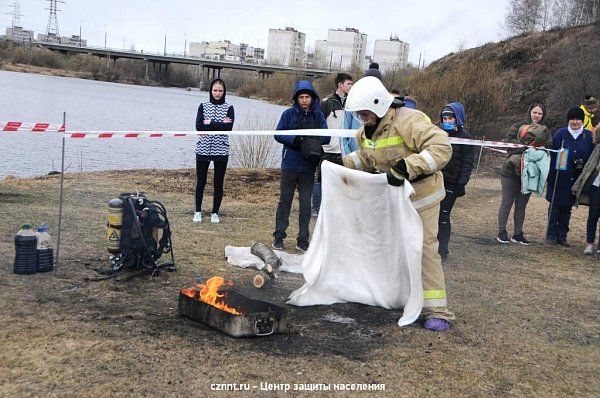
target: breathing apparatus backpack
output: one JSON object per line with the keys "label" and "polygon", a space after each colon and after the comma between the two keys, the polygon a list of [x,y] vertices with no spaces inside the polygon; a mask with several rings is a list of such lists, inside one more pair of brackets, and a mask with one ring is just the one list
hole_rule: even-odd
{"label": "breathing apparatus backpack", "polygon": [[[107,248],[110,253],[111,275],[125,268],[156,271],[164,267],[169,267],[169,271],[174,271],[175,267],[172,249],[171,232],[165,207],[159,201],[149,201],[143,193],[121,193],[118,198],[111,199],[108,203]],[[171,253],[171,261],[157,263],[163,254]]]}

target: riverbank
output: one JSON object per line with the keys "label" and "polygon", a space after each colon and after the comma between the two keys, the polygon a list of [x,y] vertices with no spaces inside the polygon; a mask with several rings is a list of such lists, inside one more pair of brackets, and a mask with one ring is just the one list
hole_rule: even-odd
{"label": "riverbank", "polygon": [[[47,76],[76,78],[90,80],[95,80],[104,81],[95,78],[91,72],[79,71],[75,71],[36,66],[25,64],[20,64],[0,63],[0,70],[13,72],[39,74]],[[116,83],[154,87],[177,87],[191,91],[203,91],[198,87],[165,86],[155,81],[147,79],[141,80],[120,79],[112,82]],[[290,101],[289,99],[284,100],[280,98],[276,99],[250,93],[242,92],[238,91],[230,91],[229,94],[244,97],[249,99],[267,102],[274,105],[289,105]]]}
{"label": "riverbank", "polygon": [[[574,209],[570,235],[571,247],[543,245],[547,204],[543,199],[531,197],[525,226],[533,246],[502,245],[495,242],[497,208],[501,195],[498,179],[480,179],[467,187],[467,195],[455,204],[449,262],[444,264],[451,307],[458,318],[448,333],[430,333],[419,326],[397,327],[401,311],[351,304],[310,307],[285,306],[286,296],[304,283],[299,275],[284,275],[272,289],[257,291],[248,283],[254,272],[229,266],[224,259],[224,246],[249,246],[252,240],[270,243],[279,188],[279,169],[228,170],[220,224],[192,224],[195,177],[193,169],[161,171],[141,170],[66,175],[61,261],[56,271],[28,276],[12,274],[13,246],[12,237],[22,222],[55,223],[58,206],[59,175],[28,179],[0,180],[0,203],[4,219],[0,226],[0,329],[0,396],[214,396],[211,384],[246,383],[257,388],[237,395],[283,396],[282,392],[260,391],[261,383],[368,384],[386,384],[375,396],[594,396],[600,387],[597,375],[600,370],[597,289],[600,279],[597,258],[581,255],[587,208]],[[84,278],[96,275],[90,268],[108,265],[105,238],[106,201],[121,192],[137,189],[166,205],[171,224],[177,272],[123,282],[112,280],[91,283]],[[235,339],[181,317],[177,311],[178,291],[216,274],[233,280],[243,292],[287,307],[295,333],[248,339]],[[286,245],[293,248],[298,214],[295,201]],[[204,199],[209,202],[212,195],[210,183]],[[311,396],[315,393],[296,393],[295,396]],[[50,233],[56,238],[55,224]]]}

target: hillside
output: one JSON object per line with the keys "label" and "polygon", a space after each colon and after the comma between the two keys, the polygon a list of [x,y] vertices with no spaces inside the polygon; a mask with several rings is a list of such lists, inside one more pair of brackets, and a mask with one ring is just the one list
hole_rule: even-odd
{"label": "hillside", "polygon": [[456,53],[450,54],[436,61],[413,79],[412,90],[419,99],[420,106],[430,115],[436,115],[446,101],[464,101],[471,124],[479,135],[486,134],[490,137],[500,133],[510,122],[520,119],[531,102],[542,101],[547,107],[548,113],[546,123],[552,130],[565,124],[564,118],[569,107],[580,105],[585,94],[600,96],[600,64],[596,60],[600,44],[600,23],[576,27],[528,34]]}

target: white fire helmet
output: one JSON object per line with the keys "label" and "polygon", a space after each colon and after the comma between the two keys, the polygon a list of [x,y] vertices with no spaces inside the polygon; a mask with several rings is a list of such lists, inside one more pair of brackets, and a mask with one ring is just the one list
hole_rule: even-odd
{"label": "white fire helmet", "polygon": [[394,99],[393,95],[389,93],[380,80],[372,76],[366,76],[354,83],[348,94],[345,106],[345,111],[358,111],[367,110],[371,111],[381,118],[385,115]]}

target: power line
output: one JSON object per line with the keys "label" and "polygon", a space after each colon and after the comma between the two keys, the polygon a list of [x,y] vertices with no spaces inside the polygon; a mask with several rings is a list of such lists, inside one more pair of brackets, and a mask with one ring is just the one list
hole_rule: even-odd
{"label": "power line", "polygon": [[6,13],[7,15],[11,15],[13,16],[12,23],[12,28],[17,27],[22,27],[20,19],[21,16],[23,16],[20,12],[20,4],[18,0],[15,0],[12,5],[9,6],[10,9],[11,7],[13,11],[10,13]]}
{"label": "power line", "polygon": [[46,10],[49,10],[49,16],[46,33],[46,36],[55,35],[53,36],[59,37],[59,27],[57,17],[57,11],[62,11],[57,8],[57,3],[66,3],[62,0],[47,0],[50,4],[49,8],[46,8]]}

